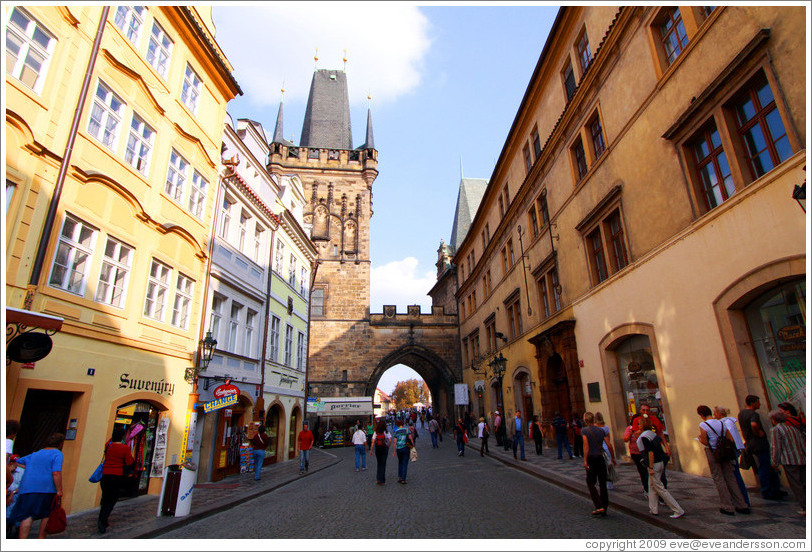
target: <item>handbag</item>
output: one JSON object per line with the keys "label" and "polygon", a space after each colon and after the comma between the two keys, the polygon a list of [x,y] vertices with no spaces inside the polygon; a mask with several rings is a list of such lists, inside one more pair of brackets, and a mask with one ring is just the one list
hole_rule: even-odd
{"label": "handbag", "polygon": [[606,477],[607,481],[615,482],[617,479],[617,472],[615,467],[612,463],[611,455],[608,451],[604,450],[602,452],[604,460],[606,467],[607,473]]}
{"label": "handbag", "polygon": [[103,468],[105,460],[107,447],[109,446],[109,442],[104,450],[102,458],[99,465],[94,471],[89,478],[89,482],[93,483],[97,483],[101,480],[103,473]]}
{"label": "handbag", "polygon": [[412,462],[416,462],[418,459],[418,454],[416,448],[412,448],[410,451],[410,461]]}
{"label": "handbag", "polygon": [[463,432],[463,442],[468,444],[469,440],[467,433]]}
{"label": "handbag", "polygon": [[754,462],[750,452],[745,449],[742,452],[738,460],[739,468],[744,470],[748,470],[753,468],[755,463]]}
{"label": "handbag", "polygon": [[66,513],[64,509],[61,505],[61,497],[54,495],[51,507],[51,512],[47,520],[45,531],[48,534],[57,534],[65,531],[67,524]]}

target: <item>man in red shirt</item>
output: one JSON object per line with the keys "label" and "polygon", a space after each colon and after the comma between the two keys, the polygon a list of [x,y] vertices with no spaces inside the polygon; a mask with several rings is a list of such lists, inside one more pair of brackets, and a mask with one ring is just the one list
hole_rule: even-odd
{"label": "man in red shirt", "polygon": [[666,466],[670,459],[670,448],[668,443],[663,434],[664,426],[657,416],[652,413],[649,404],[642,402],[640,408],[640,412],[632,418],[631,424],[632,426],[632,439],[636,442],[642,431],[640,428],[640,423],[643,416],[647,416],[652,422],[652,429],[661,440],[663,449],[666,455],[662,474],[660,478],[665,488],[667,488]]}
{"label": "man in red shirt", "polygon": [[314,438],[313,434],[310,430],[308,421],[304,421],[302,430],[298,435],[298,444],[300,451],[300,475],[305,473],[309,468],[309,462],[310,450],[314,442]]}

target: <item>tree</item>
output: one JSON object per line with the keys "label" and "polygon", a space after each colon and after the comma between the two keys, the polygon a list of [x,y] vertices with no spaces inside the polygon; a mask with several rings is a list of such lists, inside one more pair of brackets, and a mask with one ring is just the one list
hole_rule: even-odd
{"label": "tree", "polygon": [[405,381],[401,381],[397,383],[394,390],[391,395],[391,398],[394,403],[396,409],[401,409],[411,407],[414,403],[421,402],[421,394],[420,382],[415,379],[410,379]]}
{"label": "tree", "polygon": [[424,405],[428,405],[431,401],[431,394],[427,382],[423,381],[420,391],[419,398],[419,402],[423,403]]}

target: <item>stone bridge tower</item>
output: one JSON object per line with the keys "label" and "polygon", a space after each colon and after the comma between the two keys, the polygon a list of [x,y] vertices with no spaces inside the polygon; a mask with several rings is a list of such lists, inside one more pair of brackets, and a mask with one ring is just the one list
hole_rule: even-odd
{"label": "stone bridge tower", "polygon": [[350,397],[371,396],[383,371],[401,362],[418,371],[427,382],[436,403],[448,403],[453,383],[461,381],[458,347],[456,343],[456,315],[447,315],[440,309],[430,315],[421,315],[419,307],[409,307],[408,316],[397,315],[394,307],[385,307],[385,314],[370,316],[370,218],[372,214],[372,186],[378,174],[371,115],[368,111],[365,142],[353,149],[346,72],[339,70],[318,69],[314,71],[299,146],[283,139],[281,103],[267,167],[271,174],[279,175],[295,173],[301,178],[309,203],[305,209],[304,222],[318,251],[318,264],[312,288],[308,367],[308,396],[329,397]]}

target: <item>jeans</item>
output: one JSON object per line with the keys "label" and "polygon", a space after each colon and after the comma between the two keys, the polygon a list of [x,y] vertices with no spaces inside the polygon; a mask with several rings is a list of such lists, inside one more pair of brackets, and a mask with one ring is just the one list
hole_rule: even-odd
{"label": "jeans", "polygon": [[366,469],[366,446],[363,444],[355,444],[355,470],[357,471],[361,468]]}
{"label": "jeans", "polygon": [[573,451],[573,455],[577,457],[583,457],[583,443],[582,436],[578,434],[574,434]]}
{"label": "jeans", "polygon": [[777,471],[771,466],[770,453],[770,449],[753,453],[757,461],[758,478],[762,496],[770,499],[779,498],[780,494],[780,482]]}
{"label": "jeans", "polygon": [[656,462],[652,467],[653,473],[649,474],[649,488],[652,489],[648,496],[650,512],[656,515],[658,512],[658,506],[659,498],[661,498],[674,514],[681,514],[685,512],[665,487],[662,481],[662,474],[665,469],[665,462]]}
{"label": "jeans", "polygon": [[733,462],[734,466],[734,475],[735,479],[744,499],[748,506],[751,506],[748,492],[745,484],[741,475],[738,461],[741,451],[737,451],[737,456],[735,461]]}
{"label": "jeans", "polygon": [[512,444],[514,457],[515,459],[517,455],[517,448],[520,448],[521,455],[520,459],[525,460],[525,455],[524,440],[523,433],[519,432],[515,432],[513,438],[513,446]]}
{"label": "jeans", "polygon": [[102,475],[100,483],[102,493],[99,512],[98,523],[105,528],[109,525],[108,520],[111,513],[119,497],[122,486],[125,480],[125,476],[113,475]]}
{"label": "jeans", "polygon": [[488,452],[489,453],[488,443],[489,435],[487,436],[483,436],[481,439],[480,455],[484,457],[484,452]]}
{"label": "jeans", "polygon": [[439,447],[438,442],[438,432],[430,432],[430,435],[432,444],[432,448],[437,448]]}
{"label": "jeans", "polygon": [[385,483],[386,461],[387,461],[388,447],[385,446],[375,445],[375,454],[377,462],[377,468],[376,481],[382,484]]}
{"label": "jeans", "polygon": [[396,449],[396,452],[398,460],[398,479],[406,482],[407,475],[407,471],[410,458],[410,451],[408,447],[405,447]]}
{"label": "jeans", "polygon": [[464,456],[465,449],[465,445],[462,433],[458,433],[456,438],[456,442],[458,450],[458,452],[460,456]]}
{"label": "jeans", "polygon": [[556,434],[556,438],[558,450],[558,459],[562,459],[562,447],[566,447],[567,452],[570,458],[573,458],[573,454],[570,447],[568,436],[565,434]]}
{"label": "jeans", "polygon": [[[588,465],[587,469],[586,480],[589,492],[596,510],[602,508],[607,509],[609,504],[606,475],[607,469],[603,456],[588,456],[586,459]],[[599,483],[600,491],[595,488],[595,482]]]}
{"label": "jeans", "polygon": [[309,468],[309,463],[310,449],[306,450],[300,450],[300,472],[307,471]]}
{"label": "jeans", "polygon": [[259,480],[263,462],[265,455],[265,450],[259,449],[252,449],[252,456],[254,464],[254,480]]}

